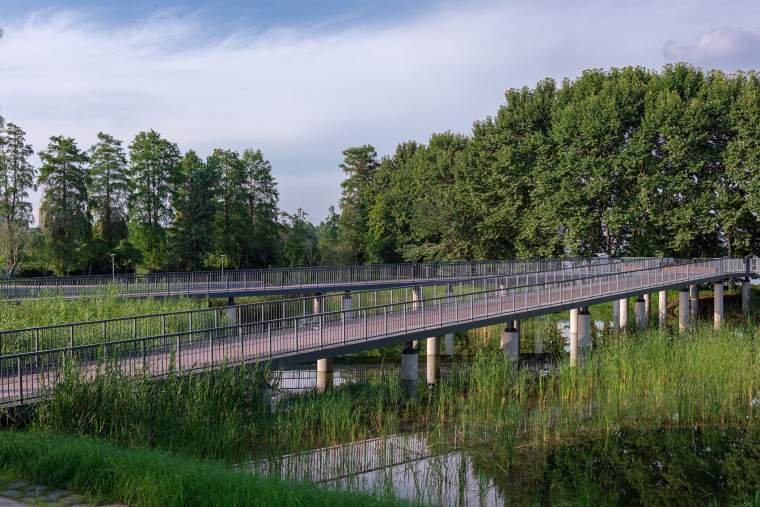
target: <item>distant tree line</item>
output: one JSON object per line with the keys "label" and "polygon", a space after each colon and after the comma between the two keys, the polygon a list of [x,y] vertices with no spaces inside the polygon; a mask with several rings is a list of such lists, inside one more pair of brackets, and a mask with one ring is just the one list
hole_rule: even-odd
{"label": "distant tree line", "polygon": [[[204,160],[191,150],[181,155],[176,144],[168,141],[155,131],[139,132],[125,150],[122,142],[105,133],[99,133],[97,142],[87,150],[80,149],[73,138],[53,136],[46,148],[38,153],[42,164],[38,169],[28,161],[35,151],[25,140],[25,132],[10,121],[0,132],[0,267],[3,275],[80,274],[111,273],[111,253],[117,272],[132,272],[139,268],[149,271],[219,269],[223,255],[227,269],[316,264],[316,229],[305,221],[305,212],[290,216],[278,209],[279,194],[270,164],[259,150],[248,149],[241,154],[235,151],[218,149]],[[42,188],[41,228],[29,228],[33,218],[32,204],[28,202],[29,190]]]}
{"label": "distant tree line", "polygon": [[474,123],[471,135],[433,134],[426,146],[412,141],[399,144],[394,154],[379,159],[371,144],[344,151],[346,178],[343,184],[338,245],[351,262],[437,261],[531,257],[586,256],[601,252],[611,255],[700,257],[737,256],[760,252],[760,75],[753,71],[728,74],[679,64],[665,66],[660,73],[641,68],[584,71],[581,77],[558,84],[547,78],[532,88],[510,89],[496,115]]}

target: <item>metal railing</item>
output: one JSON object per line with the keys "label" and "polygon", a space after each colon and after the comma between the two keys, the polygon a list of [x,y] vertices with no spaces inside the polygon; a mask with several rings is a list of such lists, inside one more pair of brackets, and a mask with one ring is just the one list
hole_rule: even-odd
{"label": "metal railing", "polygon": [[[23,278],[0,281],[0,298],[11,300],[58,296],[66,298],[93,297],[108,295],[137,297],[160,296],[202,296],[225,297],[229,294],[271,294],[301,292],[320,292],[380,285],[399,286],[435,280],[443,282],[466,278],[474,278],[621,262],[619,258],[596,258],[585,258],[485,261],[473,262],[375,265],[220,271],[160,273],[117,275]],[[635,257],[625,261],[636,261]]]}
{"label": "metal railing", "polygon": [[[315,313],[337,311],[348,308],[356,309],[375,306],[382,304],[409,301],[445,295],[446,287],[435,283],[421,285],[294,298],[284,300],[174,312],[35,327],[11,330],[0,330],[0,356],[129,339],[163,335],[179,332],[208,330],[233,324],[253,323],[311,315]],[[586,277],[595,274],[634,270],[661,264],[660,259],[632,260],[625,259],[614,263],[598,264],[547,271],[528,272],[498,277],[460,279],[448,284],[454,293],[478,292],[504,284],[513,286]]]}
{"label": "metal railing", "polygon": [[175,332],[160,336],[130,338],[103,343],[63,347],[42,351],[7,355],[0,358],[0,403],[19,403],[42,396],[58,381],[67,360],[73,362],[85,376],[94,376],[102,367],[102,361],[111,358],[122,372],[135,375],[144,373],[156,377],[164,376],[171,370],[190,372],[213,367],[223,362],[237,364],[288,357],[297,362],[299,355],[324,352],[327,357],[347,346],[365,344],[368,349],[377,345],[372,342],[384,340],[406,341],[408,336],[421,331],[434,337],[451,328],[478,327],[487,322],[511,320],[514,315],[551,313],[569,304],[580,306],[597,299],[659,289],[663,287],[738,276],[758,275],[745,271],[758,265],[741,259],[716,259],[653,268],[596,275],[585,278],[510,287],[500,287],[469,293],[438,296],[415,300],[252,323],[238,323],[211,329]]}

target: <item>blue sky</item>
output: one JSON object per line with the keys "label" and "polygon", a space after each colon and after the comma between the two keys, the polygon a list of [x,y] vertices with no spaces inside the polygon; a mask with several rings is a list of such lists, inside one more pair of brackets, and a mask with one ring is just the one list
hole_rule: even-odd
{"label": "blue sky", "polygon": [[163,0],[104,1],[0,0],[0,25],[6,33],[0,44],[0,114],[26,131],[28,140],[39,152],[53,135],[73,136],[84,150],[94,143],[100,130],[129,143],[137,132],[153,128],[184,151],[193,149],[204,157],[215,149],[260,149],[270,161],[279,184],[281,209],[292,213],[301,206],[317,222],[340,197],[342,149],[372,143],[381,155],[392,153],[399,142],[410,140],[425,142],[434,131],[470,132],[472,122],[496,114],[507,89],[533,85],[547,76],[558,80],[579,76],[584,69],[635,66],[659,69],[668,62],[684,61],[726,71],[757,68],[760,61],[760,7],[755,0],[669,0],[620,2],[605,0],[455,1],[232,1],[186,2]]}

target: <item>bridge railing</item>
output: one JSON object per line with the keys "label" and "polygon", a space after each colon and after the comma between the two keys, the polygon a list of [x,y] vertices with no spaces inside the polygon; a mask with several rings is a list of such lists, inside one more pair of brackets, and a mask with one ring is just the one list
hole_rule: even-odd
{"label": "bridge railing", "polygon": [[[415,298],[428,299],[446,294],[446,286],[435,283],[427,283],[413,286],[294,298],[284,300],[119,318],[0,331],[0,356],[18,353],[38,351],[129,339],[164,335],[168,333],[206,330],[228,325],[268,321],[310,315],[316,312],[331,312],[343,309],[345,298],[350,297],[350,306],[353,310],[388,303],[410,301]],[[499,284],[522,285],[584,277],[596,274],[635,270],[660,264],[659,259],[624,259],[613,263],[575,266],[549,271],[526,272],[493,277],[458,279],[449,285],[454,293],[476,292],[494,288]]]}
{"label": "bridge railing", "polygon": [[[276,269],[239,270],[137,274],[28,278],[0,280],[0,297],[8,300],[58,296],[68,298],[110,295],[131,296],[204,295],[222,297],[230,293],[265,291],[275,293],[279,291],[304,289],[304,292],[316,292],[333,287],[350,287],[381,283],[396,284],[411,284],[434,280],[441,281],[549,270],[639,260],[638,258],[594,258],[512,260],[442,263],[373,265]],[[650,262],[650,259],[642,258],[640,262]]]}
{"label": "bridge railing", "polygon": [[369,349],[373,340],[396,337],[403,339],[409,334],[422,331],[434,336],[447,327],[466,325],[475,327],[495,318],[506,320],[519,313],[540,310],[547,312],[567,304],[576,303],[580,306],[589,300],[679,284],[686,285],[693,281],[745,275],[747,265],[743,259],[718,259],[633,271],[624,271],[562,281],[549,281],[533,285],[491,288],[477,292],[438,296],[423,299],[260,322],[230,324],[211,329],[172,332],[161,336],[130,338],[102,343],[70,346],[40,351],[7,355],[0,358],[0,403],[18,402],[39,397],[59,381],[67,361],[71,361],[86,378],[102,370],[105,361],[111,359],[124,374],[133,375],[144,372],[156,378],[165,375],[170,371],[198,371],[226,362],[233,364],[287,357],[323,350],[328,356],[331,349],[366,342]]}

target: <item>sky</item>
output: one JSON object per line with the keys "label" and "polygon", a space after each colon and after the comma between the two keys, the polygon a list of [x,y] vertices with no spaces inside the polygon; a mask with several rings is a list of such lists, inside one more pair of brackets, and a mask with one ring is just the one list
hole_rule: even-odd
{"label": "sky", "polygon": [[[474,122],[496,114],[510,88],[532,87],[543,78],[574,79],[586,69],[637,66],[660,70],[666,63],[683,62],[727,72],[760,68],[760,4],[755,0],[661,0],[653,1],[539,0],[529,1],[375,0],[193,1],[155,0],[0,0],[0,115],[22,128],[36,151],[44,149],[54,134],[75,138],[80,149],[88,149],[102,130],[123,141],[126,148],[138,132],[153,129],[184,151],[192,149],[205,158],[216,148],[237,150],[260,149],[270,164],[280,192],[280,209],[292,214],[301,207],[313,223],[321,221],[340,198],[342,150],[371,143],[380,156],[392,154],[399,143],[411,140],[426,143],[433,133],[448,131],[469,134]],[[41,193],[34,192],[32,198],[37,207]]]}

